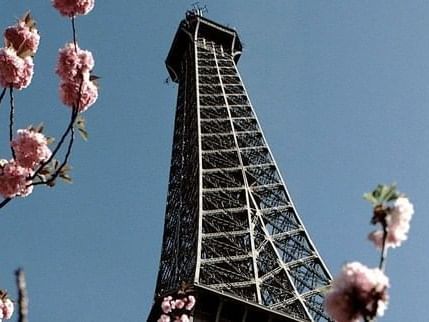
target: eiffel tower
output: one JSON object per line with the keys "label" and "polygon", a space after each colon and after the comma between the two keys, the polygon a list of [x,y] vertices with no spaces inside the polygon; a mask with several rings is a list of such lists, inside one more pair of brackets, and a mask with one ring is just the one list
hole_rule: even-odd
{"label": "eiffel tower", "polygon": [[162,250],[154,302],[148,321],[157,321],[161,313],[160,306],[162,298],[177,291],[182,282],[193,286],[197,301],[193,317],[193,322],[262,322],[299,321],[331,321],[323,309],[324,292],[330,284],[331,276],[308,234],[297,212],[266,141],[236,65],[242,52],[242,45],[236,31],[203,17],[200,10],[189,11],[179,26],[165,63],[172,80],[178,84],[178,92]]}

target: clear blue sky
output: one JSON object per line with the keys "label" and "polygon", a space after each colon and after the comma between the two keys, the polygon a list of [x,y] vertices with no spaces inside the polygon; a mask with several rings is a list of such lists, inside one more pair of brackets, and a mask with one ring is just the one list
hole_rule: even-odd
{"label": "clear blue sky", "polygon": [[[371,210],[360,196],[380,182],[397,182],[400,189],[408,194],[415,205],[416,212],[408,241],[389,255],[387,272],[391,279],[390,306],[383,320],[393,322],[426,321],[429,260],[427,254],[428,205],[429,113],[429,2],[392,0],[376,1],[286,1],[207,1],[209,18],[236,28],[245,46],[239,67],[266,136],[300,214],[319,250],[334,276],[345,261],[358,260],[375,267],[378,255],[367,240]],[[72,159],[74,184],[59,184],[55,189],[39,188],[29,198],[16,200],[0,211],[0,287],[9,289],[15,297],[13,270],[22,265],[27,272],[31,321],[82,322],[144,321],[151,306],[160,252],[171,148],[176,86],[163,84],[167,74],[164,61],[179,22],[193,1],[126,1],[100,0],[91,14],[77,19],[78,35],[81,47],[93,50],[96,61],[95,74],[102,76],[100,99],[86,114],[90,138],[89,143],[77,142]],[[17,123],[20,128],[44,120],[48,134],[58,137],[68,118],[67,110],[59,102],[57,92],[58,80],[53,72],[58,48],[71,39],[70,23],[53,10],[48,1],[1,1],[0,28],[3,29],[30,8],[39,23],[42,41],[36,60],[36,73],[31,87],[17,94]],[[7,148],[6,105],[0,106],[0,157],[9,157]]]}

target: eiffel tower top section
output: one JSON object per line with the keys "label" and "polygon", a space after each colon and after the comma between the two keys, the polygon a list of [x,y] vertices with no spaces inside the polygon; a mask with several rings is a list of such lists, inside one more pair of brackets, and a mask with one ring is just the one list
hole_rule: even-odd
{"label": "eiffel tower top section", "polygon": [[162,250],[154,303],[148,322],[155,322],[160,313],[159,304],[163,297],[174,293],[182,283],[192,286],[196,293],[197,302],[194,313],[194,322],[282,322],[298,321],[319,322],[330,321],[323,309],[324,293],[329,286],[331,277],[296,210],[264,135],[236,64],[241,53],[241,43],[235,31],[203,17],[197,12],[188,12],[185,19],[181,22],[166,60],[166,64],[172,80],[178,83],[176,112]]}
{"label": "eiffel tower top section", "polygon": [[212,41],[222,47],[224,51],[232,55],[233,59],[237,63],[242,51],[242,44],[236,31],[232,29],[217,23],[204,17],[195,11],[188,11],[186,15],[186,19],[182,20],[178,28],[166,60],[166,64],[169,74],[173,81],[178,82],[179,78],[180,68],[183,57],[187,49],[189,42],[193,42],[198,36],[207,40],[208,41]]}

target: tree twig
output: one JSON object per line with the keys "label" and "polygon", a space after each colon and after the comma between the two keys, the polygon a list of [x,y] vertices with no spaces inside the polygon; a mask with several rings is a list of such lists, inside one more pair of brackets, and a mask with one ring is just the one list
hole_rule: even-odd
{"label": "tree twig", "polygon": [[5,88],[7,87],[3,88],[3,90],[0,95],[0,104],[2,100],[5,95],[7,88]]}
{"label": "tree twig", "polygon": [[[70,134],[70,138],[65,157],[61,165],[49,179],[45,181],[40,181],[32,184],[33,186],[40,185],[44,184],[49,185],[55,181],[56,179],[60,174],[62,170],[66,165],[70,156],[72,149],[72,148],[74,141],[75,131],[73,125],[71,128]],[[77,109],[73,107],[72,118],[75,120],[78,114]]]}
{"label": "tree twig", "polygon": [[379,265],[379,269],[384,272],[385,270],[386,262],[388,247],[386,247],[386,242],[388,233],[387,224],[385,223],[383,223],[383,234],[382,247]]}
{"label": "tree twig", "polygon": [[75,49],[76,54],[78,52],[77,47],[77,40],[75,24],[75,18],[76,17],[72,16],[71,21],[72,26],[73,40],[74,45]]}
{"label": "tree twig", "polygon": [[54,150],[53,150],[51,155],[49,159],[42,163],[39,168],[38,168],[30,179],[33,180],[40,172],[46,165],[50,163],[58,152],[65,140],[67,136],[73,129],[74,123],[77,117],[78,113],[75,113],[75,109],[73,109],[71,115],[70,121],[66,129],[58,143]]}
{"label": "tree twig", "polygon": [[3,200],[0,204],[0,209],[2,208],[9,203],[12,199],[13,198],[7,198]]}
{"label": "tree twig", "polygon": [[[384,220],[382,223],[383,231],[383,236],[381,253],[380,257],[379,268],[383,273],[385,270],[386,262],[388,247],[386,247],[386,242],[388,233],[387,224]],[[378,302],[375,303],[374,317],[372,318],[364,317],[364,321],[367,322],[376,322],[376,313],[378,309]]]}
{"label": "tree twig", "polygon": [[20,268],[15,271],[17,288],[18,288],[18,304],[19,308],[18,313],[18,322],[28,322],[28,296],[24,271]]}
{"label": "tree twig", "polygon": [[9,139],[10,147],[13,159],[15,160],[16,158],[15,152],[13,147],[12,146],[13,133],[14,119],[14,113],[15,109],[14,102],[13,88],[14,87],[10,86],[10,106],[9,125]]}
{"label": "tree twig", "polygon": [[[51,178],[48,183],[51,182],[55,181],[55,180],[61,172],[64,167],[67,163],[70,156],[74,140],[75,134],[75,132],[74,127],[71,128],[70,139],[69,143],[65,157],[61,165],[60,166]],[[74,109],[74,114],[75,112],[77,117],[78,112]]]}

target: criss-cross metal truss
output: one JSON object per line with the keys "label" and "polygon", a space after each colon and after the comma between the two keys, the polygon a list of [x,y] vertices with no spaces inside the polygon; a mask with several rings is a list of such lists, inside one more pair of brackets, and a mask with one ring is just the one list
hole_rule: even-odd
{"label": "criss-cross metal truss", "polygon": [[[330,283],[331,277],[299,217],[265,139],[236,65],[241,52],[241,43],[235,31],[193,13],[188,13],[186,19],[181,22],[166,62],[172,80],[178,83],[178,93],[170,174],[162,251],[156,291],[156,299],[172,292],[184,281],[198,287],[278,313],[286,318],[277,321],[330,321],[323,311],[323,294]],[[236,321],[228,318],[222,319],[219,308],[215,317],[195,317],[194,321]],[[238,321],[252,321],[244,315]]]}

